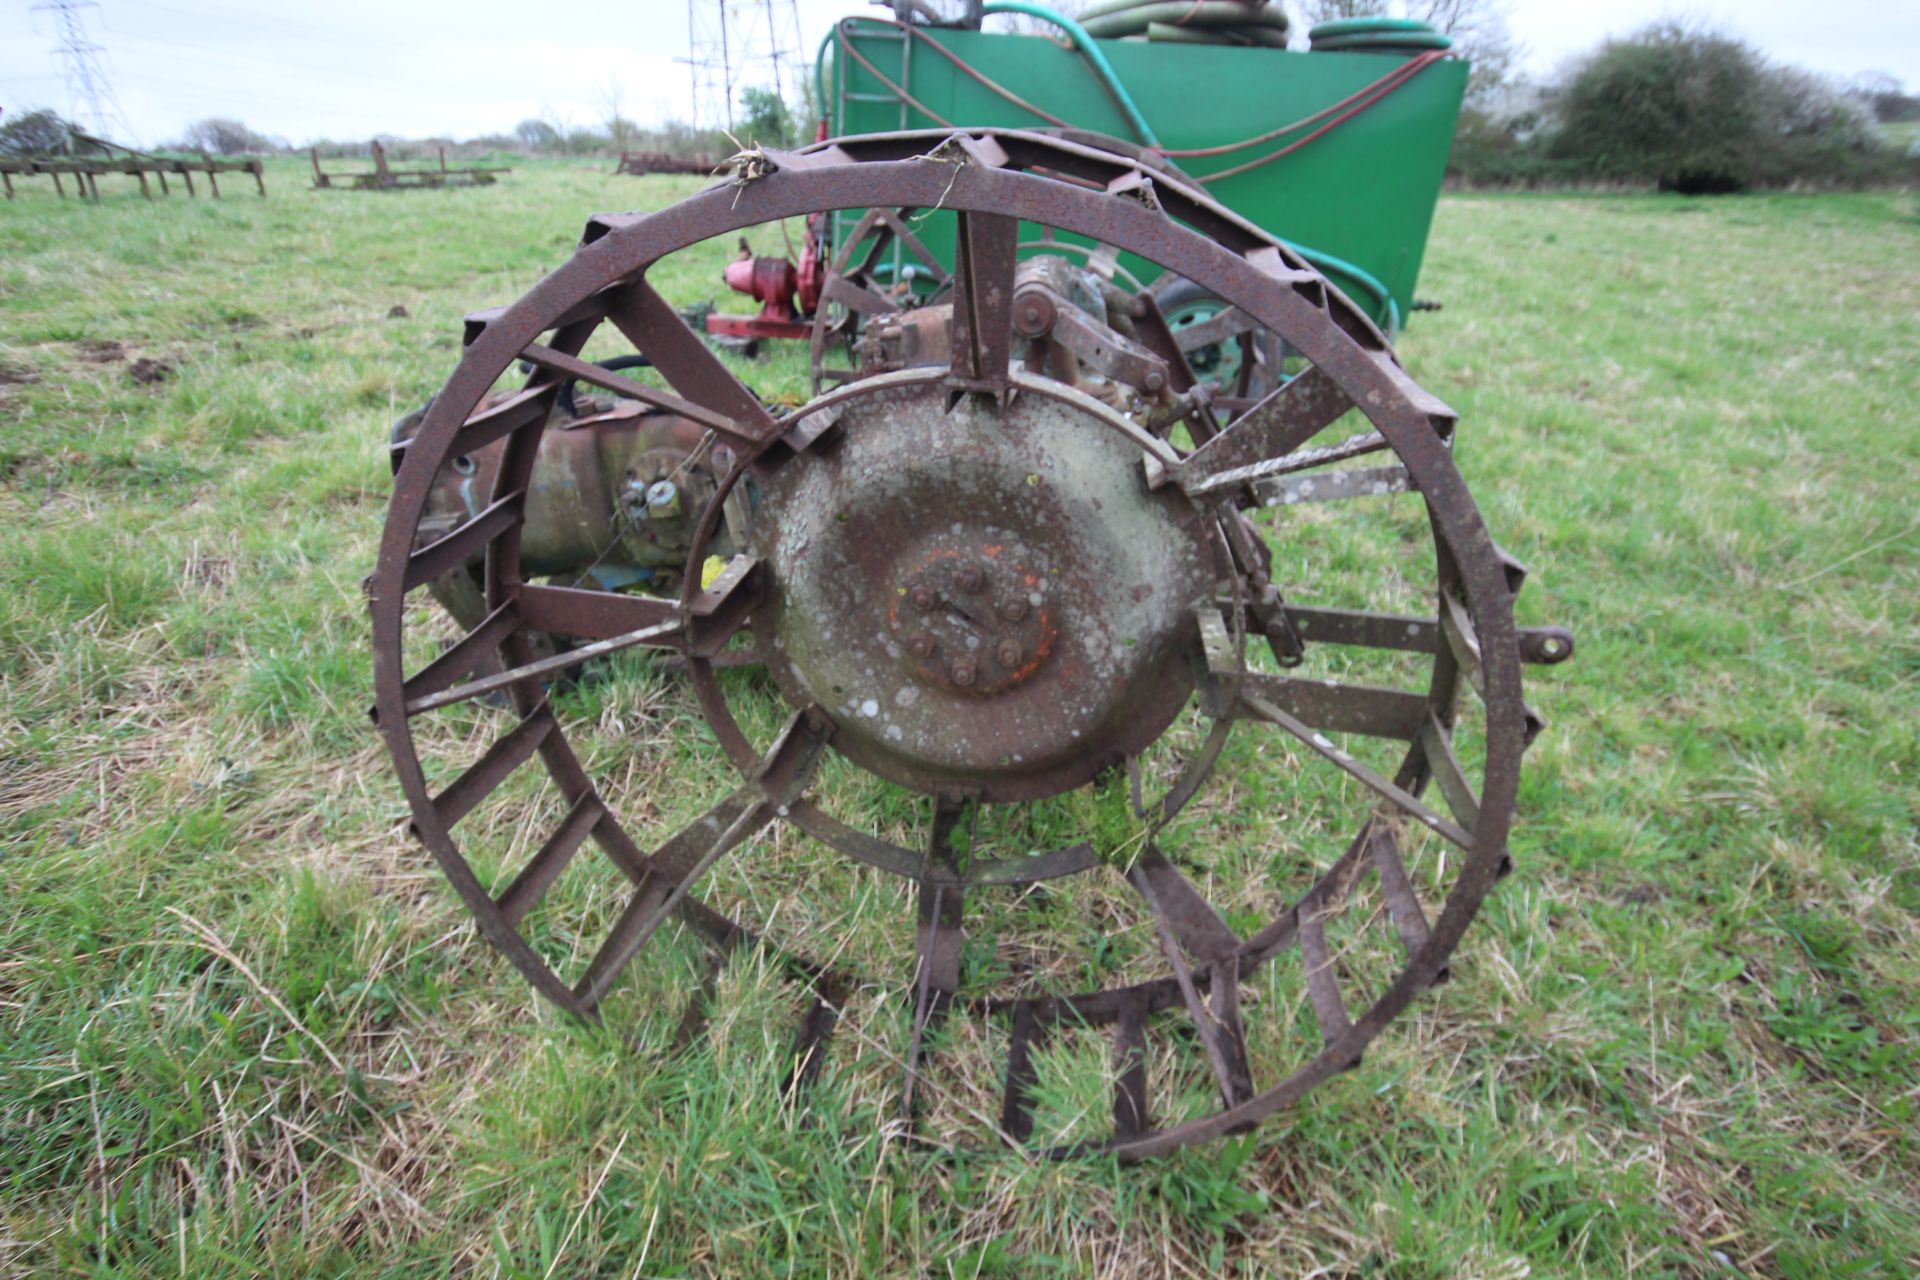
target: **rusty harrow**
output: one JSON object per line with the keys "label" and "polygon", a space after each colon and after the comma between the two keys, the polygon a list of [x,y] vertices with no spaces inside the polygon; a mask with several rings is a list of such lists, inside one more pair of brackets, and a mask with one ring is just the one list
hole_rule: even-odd
{"label": "rusty harrow", "polygon": [[[1521,758],[1540,723],[1522,700],[1521,665],[1568,658],[1570,635],[1514,622],[1523,570],[1493,543],[1451,456],[1456,416],[1412,381],[1374,325],[1288,250],[1178,178],[1080,142],[1035,133],[943,132],[870,136],[756,157],[752,171],[658,213],[593,217],[576,255],[510,308],[470,320],[465,355],[445,388],[395,445],[396,485],[371,591],[377,690],[374,712],[424,842],[488,937],[554,1005],[592,1018],[630,960],[674,917],[721,950],[760,944],[787,958],[805,991],[790,1086],[820,1073],[849,992],[890,981],[847,961],[844,938],[788,947],[749,900],[750,926],[722,909],[746,848],[779,827],[838,852],[855,883],[903,882],[914,906],[911,971],[898,970],[904,1115],[938,1105],[937,1064],[969,1027],[999,1080],[972,1139],[1137,1159],[1249,1127],[1355,1063],[1380,1031],[1438,978],[1506,861]],[[840,209],[872,209],[870,230],[910,237],[915,209],[956,217],[959,250],[934,299],[883,296],[852,257],[838,262],[837,318],[816,336],[812,367],[827,387],[801,408],[776,412],[748,390],[647,279],[667,253],[759,223]],[[708,485],[689,509],[675,598],[587,589],[580,574],[527,560],[556,438],[657,418],[684,435]],[[676,654],[736,783],[694,821],[645,847],[563,724],[553,679],[594,657],[642,647]],[[1120,252],[1160,265],[1229,302],[1239,327],[1282,339],[1304,370],[1257,400],[1208,393],[1151,299],[1110,269]],[[592,956],[565,975],[528,930],[531,913],[591,842],[621,874],[625,901]],[[1387,541],[1418,614],[1367,611],[1381,583],[1342,583],[1322,513],[1359,509],[1407,514]],[[1055,1046],[1092,1044],[1111,1088],[1091,1132],[1035,1125]],[[511,876],[476,869],[457,834],[491,810],[552,814]],[[513,712],[482,750],[449,765],[436,716],[490,717],[478,701],[507,696]],[[435,653],[415,590],[467,574],[461,635]],[[860,787],[924,796],[919,820],[849,822],[830,802]],[[1001,815],[1050,806],[1084,825],[1036,850],[1022,842]],[[583,358],[596,333],[641,352],[670,391]],[[1056,965],[1050,933],[1134,943],[1111,961]],[[1284,817],[1285,848],[1231,848],[1252,804]],[[578,384],[611,394],[614,409],[558,420]],[[715,670],[746,655],[764,666],[787,711],[774,718],[766,682]],[[1082,247],[1056,256],[1023,248],[1022,223]],[[1215,768],[1265,770],[1260,788],[1207,786]],[[1356,409],[1365,428],[1326,444],[1322,433]]]}

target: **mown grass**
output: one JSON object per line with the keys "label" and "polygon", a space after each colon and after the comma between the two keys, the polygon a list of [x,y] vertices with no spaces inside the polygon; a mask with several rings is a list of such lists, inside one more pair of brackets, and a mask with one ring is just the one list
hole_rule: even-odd
{"label": "mown grass", "polygon": [[[1920,1271],[1920,1054],[1920,523],[1916,523],[1920,209],[1910,195],[1669,199],[1456,198],[1441,206],[1423,292],[1445,302],[1404,340],[1408,363],[1463,415],[1459,461],[1499,538],[1534,569],[1522,614],[1575,628],[1580,654],[1529,687],[1553,726],[1528,758],[1516,860],[1442,986],[1348,1074],[1251,1138],[1132,1169],[989,1156],[936,1160],[879,1135],[900,1043],[898,989],[863,992],[812,1099],[781,1104],[796,996],[773,967],[747,955],[717,975],[709,1036],[680,1048],[675,1031],[705,961],[687,938],[663,939],[625,977],[604,1030],[580,1030],[542,1009],[479,939],[401,825],[402,803],[364,721],[369,659],[359,588],[384,511],[386,424],[432,393],[453,363],[462,312],[514,296],[567,254],[589,211],[663,205],[694,180],[615,178],[587,165],[527,165],[494,188],[381,197],[311,192],[293,163],[270,171],[271,198],[146,204],[117,190],[97,209],[31,190],[0,212],[0,1236],[0,1273],[95,1275],[825,1275],[1910,1276]],[[716,796],[723,770],[678,683],[635,660],[564,696],[585,754],[615,774],[640,831],[667,830]],[[723,872],[717,895],[800,938],[851,937],[900,982],[906,898],[782,840],[753,851],[761,880]],[[1239,790],[1182,839],[1248,921],[1304,847],[1281,825],[1300,784],[1283,761],[1238,756]],[[1072,935],[1087,978],[1126,970],[1141,940],[1057,901],[1005,925]],[[1041,1124],[1099,1105],[1100,1051],[1068,1041],[1042,1065]],[[609,880],[583,872],[539,937],[563,956],[610,916]],[[822,783],[882,828],[906,829],[911,813],[841,770]],[[669,297],[712,297],[727,244],[676,262]],[[1339,578],[1351,564],[1309,525],[1278,548]],[[497,732],[479,710],[441,730],[451,761]],[[476,842],[489,875],[528,838],[506,822]],[[783,356],[752,370],[764,389],[797,392],[796,363]],[[950,1103],[991,1106],[992,1081],[954,1079]],[[172,378],[145,386],[128,375],[136,356],[171,364]],[[1195,1090],[1157,1062],[1161,1097]],[[1005,840],[1045,842],[1047,816]]]}

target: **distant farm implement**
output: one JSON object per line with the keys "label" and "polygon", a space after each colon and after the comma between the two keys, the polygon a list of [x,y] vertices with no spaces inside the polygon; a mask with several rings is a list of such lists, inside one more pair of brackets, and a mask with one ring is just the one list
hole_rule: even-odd
{"label": "distant farm implement", "polygon": [[98,179],[103,176],[122,176],[136,178],[143,197],[153,199],[155,185],[162,196],[171,194],[168,176],[181,178],[190,197],[196,195],[194,175],[204,176],[212,196],[219,198],[218,175],[242,173],[254,177],[258,194],[265,196],[263,165],[258,158],[217,159],[204,155],[186,157],[157,155],[82,134],[73,134],[76,153],[66,156],[28,157],[0,157],[0,184],[7,199],[15,199],[14,179],[22,177],[50,177],[59,196],[66,197],[65,178],[71,178],[78,198],[99,201]]}
{"label": "distant farm implement", "polygon": [[702,154],[686,155],[662,152],[642,151],[621,151],[614,173],[635,176],[644,176],[652,174],[692,174],[712,176],[727,168],[727,162],[722,158]]}
{"label": "distant farm implement", "polygon": [[337,185],[357,190],[384,190],[489,185],[497,181],[496,175],[511,172],[509,167],[447,167],[445,147],[438,148],[438,166],[425,168],[394,168],[389,164],[383,145],[376,140],[371,145],[372,170],[327,172],[322,169],[317,149],[310,149],[315,188],[326,189]]}
{"label": "distant farm implement", "polygon": [[[820,54],[819,92],[841,134],[797,151],[743,150],[726,180],[658,212],[589,218],[576,253],[511,306],[468,318],[463,359],[442,391],[394,430],[395,487],[370,593],[378,724],[423,841],[493,944],[558,1008],[595,1019],[628,963],[674,919],[721,954],[764,946],[792,980],[798,1020],[783,1097],[820,1075],[851,991],[901,991],[898,1113],[910,1133],[944,1090],[972,1097],[943,1121],[969,1143],[1137,1159],[1246,1129],[1346,1068],[1447,966],[1506,856],[1523,754],[1543,724],[1522,698],[1522,667],[1570,658],[1571,634],[1514,619],[1526,570],[1495,543],[1453,459],[1457,415],[1409,376],[1390,343],[1409,310],[1466,72],[1430,31],[1347,25],[1318,53],[1274,48],[1278,10],[1214,0],[1204,38],[1151,31],[1167,10],[1108,1],[1095,16],[1110,41],[1026,3],[983,7],[1046,16],[1067,41],[948,26],[858,18],[838,23]],[[692,772],[667,760],[613,761],[566,711],[565,680],[593,658],[652,649],[682,668],[731,780],[716,800],[669,796]],[[667,255],[723,237],[783,237],[799,227],[798,261],[740,250],[723,274],[762,311],[689,325],[652,270]],[[777,858],[736,879],[724,911],[695,890],[726,857],[766,832],[833,851],[848,878],[801,883],[807,925],[781,934]],[[1110,1077],[1076,1137],[1035,1130],[1048,1053],[1091,1040]],[[709,336],[806,338],[812,397],[797,405],[756,394]],[[554,947],[552,890],[591,844],[626,885],[583,947]],[[845,887],[910,906],[898,929],[855,940],[829,903]],[[1251,807],[1285,815],[1287,847],[1242,847]],[[507,864],[474,843],[504,830],[528,837]],[[423,588],[446,607],[457,630],[409,601]]]}

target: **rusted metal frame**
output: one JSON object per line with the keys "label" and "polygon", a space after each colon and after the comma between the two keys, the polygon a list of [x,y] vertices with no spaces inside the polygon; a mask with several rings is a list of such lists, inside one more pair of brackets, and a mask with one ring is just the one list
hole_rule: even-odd
{"label": "rusted metal frame", "polygon": [[1404,467],[1394,465],[1385,467],[1351,468],[1256,482],[1255,491],[1260,502],[1267,507],[1280,507],[1312,502],[1337,501],[1361,497],[1384,496],[1411,491],[1413,484]]}
{"label": "rusted metal frame", "polygon": [[1354,401],[1328,373],[1309,367],[1239,414],[1227,430],[1189,455],[1176,471],[1176,481],[1191,491],[1212,477],[1293,453],[1351,409]]}
{"label": "rusted metal frame", "polygon": [[1450,729],[1443,725],[1434,710],[1430,709],[1418,732],[1418,743],[1424,755],[1434,783],[1461,828],[1470,832],[1478,825],[1480,804],[1452,746]]}
{"label": "rusted metal frame", "polygon": [[[1406,954],[1411,958],[1423,950],[1431,935],[1431,923],[1412,883],[1399,849],[1398,838],[1399,822],[1377,815],[1362,834],[1367,852],[1376,873],[1392,922]],[[1434,977],[1435,982],[1444,981],[1450,974],[1444,966]]]}
{"label": "rusted metal frame", "polygon": [[1321,909],[1317,903],[1315,909],[1302,909],[1299,927],[1299,942],[1308,997],[1325,1044],[1332,1045],[1340,1041],[1351,1029],[1352,1023],[1340,991],[1325,933],[1324,918],[1331,908]]}
{"label": "rusted metal frame", "polygon": [[1243,691],[1242,700],[1250,716],[1270,723],[1284,730],[1367,788],[1396,805],[1409,816],[1465,849],[1471,850],[1475,844],[1472,833],[1430,809],[1407,790],[1368,767],[1320,733],[1256,693]]}
{"label": "rusted metal frame", "polygon": [[1145,1028],[1150,1006],[1144,996],[1130,992],[1121,1002],[1114,1023],[1114,1062],[1113,1119],[1115,1141],[1128,1141],[1146,1133],[1151,1125]]}
{"label": "rusted metal frame", "polygon": [[970,212],[958,214],[952,353],[952,384],[960,388],[989,394],[1003,404],[1009,395],[1008,370],[1012,358],[1014,281],[1018,220],[1000,214]]}
{"label": "rusted metal frame", "polygon": [[410,554],[402,584],[403,591],[410,591],[468,563],[479,556],[498,536],[519,523],[522,513],[524,492],[516,490],[497,498],[470,519],[429,545]]}
{"label": "rusted metal frame", "polygon": [[1159,355],[1102,324],[1096,324],[1086,313],[1062,299],[1056,299],[1049,334],[1074,354],[1089,368],[1105,377],[1117,379],[1156,393],[1170,384],[1167,361]]}
{"label": "rusted metal frame", "polygon": [[609,813],[604,802],[596,793],[589,792],[575,801],[559,826],[534,854],[496,900],[500,912],[509,924],[516,926],[543,896],[570,863],[574,855]]}
{"label": "rusted metal frame", "polygon": [[[510,602],[495,609],[479,624],[403,683],[402,695],[406,702],[413,702],[451,687],[495,658],[504,636],[523,625],[519,616]],[[373,718],[378,721],[377,706]]]}
{"label": "rusted metal frame", "polygon": [[[1224,1106],[1233,1108],[1253,1096],[1243,1031],[1238,1016],[1239,940],[1187,879],[1168,863],[1156,847],[1148,846],[1126,877],[1148,905],[1160,943],[1219,1086]],[[1205,968],[1213,1000],[1204,1000],[1197,989],[1187,957],[1189,953]]]}
{"label": "rusted metal frame", "polygon": [[780,1096],[790,1102],[816,1079],[824,1063],[827,1049],[839,1017],[842,997],[839,981],[833,975],[824,975],[809,983],[810,1001],[797,1029],[792,1065],[780,1086]]}
{"label": "rusted metal frame", "polygon": [[1185,352],[1238,337],[1259,327],[1256,321],[1238,308],[1229,307],[1217,312],[1205,320],[1184,327],[1175,334],[1181,350]]}
{"label": "rusted metal frame", "polygon": [[[1439,623],[1431,618],[1289,604],[1285,605],[1288,618],[1307,642],[1346,645],[1427,654],[1437,654],[1445,642]],[[1571,635],[1562,627],[1517,627],[1522,663],[1551,664],[1564,661],[1573,649]]]}
{"label": "rusted metal frame", "polygon": [[[764,443],[764,437],[744,431],[729,418],[694,402],[607,370],[596,364],[557,352],[538,344],[531,344],[522,350],[522,357],[538,367],[552,371],[560,377],[590,384],[657,409],[684,417],[721,436],[733,447],[751,449]],[[760,418],[770,421],[770,416],[763,411]]]}
{"label": "rusted metal frame", "polygon": [[[533,660],[494,674],[481,677],[404,703],[406,714],[411,716],[546,677],[594,659],[633,647],[680,648],[684,636],[677,620],[643,627],[628,633],[592,642],[546,658]],[[508,634],[508,641],[524,633],[516,630]]]}
{"label": "rusted metal frame", "polygon": [[505,782],[508,777],[530,758],[557,725],[550,707],[544,704],[524,718],[508,733],[493,743],[480,759],[433,800],[444,827],[451,829],[476,806]]}
{"label": "rusted metal frame", "polygon": [[576,997],[589,1007],[597,1005],[623,967],[676,908],[692,886],[721,857],[775,819],[806,785],[830,733],[805,709],[792,716],[764,758],[753,780],[663,844],[648,861],[647,871],[609,935],[575,986]]}
{"label": "rusted metal frame", "polygon": [[1091,845],[1085,842],[1026,857],[970,860],[964,871],[953,875],[939,865],[927,870],[923,854],[861,832],[805,800],[792,805],[787,821],[819,841],[866,864],[909,880],[930,879],[933,883],[963,886],[1019,886],[1085,872],[1101,865]]}
{"label": "rusted metal frame", "polygon": [[1036,1018],[1030,1005],[1016,1006],[1012,1021],[999,1124],[1002,1133],[1016,1143],[1026,1144],[1033,1132],[1032,1091],[1039,1075],[1035,1055],[1045,1047],[1050,1027]]}
{"label": "rusted metal frame", "polygon": [[1210,494],[1229,491],[1270,479],[1389,449],[1389,444],[1376,430],[1357,434],[1334,444],[1318,448],[1300,450],[1225,470],[1209,471],[1197,476],[1183,468],[1179,474],[1181,487],[1192,497],[1203,497]]}
{"label": "rusted metal frame", "polygon": [[667,380],[677,395],[727,423],[724,432],[744,452],[750,452],[777,436],[781,429],[769,410],[726,367],[700,336],[695,334],[673,308],[643,277],[608,297],[606,316]]}
{"label": "rusted metal frame", "polygon": [[[1258,1119],[1290,1104],[1334,1073],[1434,979],[1501,869],[1504,858],[1504,835],[1517,768],[1519,745],[1513,733],[1490,735],[1487,772],[1483,777],[1483,791],[1498,789],[1506,801],[1491,812],[1494,821],[1483,824],[1443,912],[1433,925],[1430,942],[1358,1019],[1339,1045],[1330,1046],[1294,1074],[1241,1108],[1152,1134],[1133,1142],[1116,1145],[1115,1152],[1124,1161],[1146,1158],[1225,1132],[1230,1125]],[[1432,473],[1444,480],[1449,500],[1435,518],[1444,535],[1484,538],[1484,531],[1456,475]],[[1471,558],[1465,575],[1471,597],[1488,602],[1499,587],[1485,559]],[[1519,668],[1494,650],[1500,695],[1517,700]],[[1453,677],[1450,659],[1443,658],[1436,668],[1434,698],[1449,698]],[[1399,778],[1411,786],[1418,755],[1412,752]],[[1491,618],[1512,637],[1510,614]],[[1271,930],[1277,935],[1286,921],[1284,916]]]}
{"label": "rusted metal frame", "polygon": [[1262,704],[1280,708],[1312,730],[1347,733],[1411,742],[1419,734],[1430,709],[1425,695],[1364,684],[1293,678],[1262,673],[1249,673],[1243,677],[1242,694],[1235,713],[1248,719],[1263,720],[1259,708]]}
{"label": "rusted metal frame", "polygon": [[[1175,334],[1151,293],[1140,292],[1134,300],[1138,313],[1133,317],[1136,332],[1142,345],[1165,360],[1168,371],[1168,388],[1175,396],[1187,397],[1187,406],[1181,420],[1186,423],[1191,440],[1197,449],[1220,435],[1221,425],[1212,407],[1210,394],[1198,380]],[[1171,430],[1174,420],[1168,420],[1167,431]]]}
{"label": "rusted metal frame", "polygon": [[658,598],[587,589],[526,583],[517,592],[515,605],[524,626],[532,630],[583,639],[610,639],[676,620],[677,611],[672,602]]}
{"label": "rusted metal frame", "polygon": [[1217,608],[1204,605],[1195,611],[1202,651],[1211,677],[1223,689],[1213,698],[1226,718],[1262,720],[1260,705],[1278,707],[1309,729],[1352,733],[1412,742],[1428,713],[1429,701],[1421,694],[1362,684],[1298,678],[1246,671]]}
{"label": "rusted metal frame", "polygon": [[[966,805],[945,796],[936,796],[917,900],[914,1024],[902,1084],[901,1115],[912,1117],[920,1056],[927,1033],[941,1020],[957,993],[964,938],[964,892],[960,869],[962,857],[954,843]],[[932,874],[936,867],[945,872],[937,881]]]}

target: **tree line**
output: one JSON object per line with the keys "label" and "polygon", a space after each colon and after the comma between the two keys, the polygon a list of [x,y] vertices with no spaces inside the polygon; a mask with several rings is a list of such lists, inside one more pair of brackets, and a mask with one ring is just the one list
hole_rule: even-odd
{"label": "tree line", "polygon": [[1680,22],[1663,21],[1601,46],[1543,85],[1510,80],[1494,93],[1470,94],[1455,138],[1448,174],[1456,183],[1497,186],[1558,186],[1592,184],[1644,186],[1695,194],[1764,188],[1910,185],[1920,180],[1920,153],[1884,126],[1920,120],[1920,102],[1886,73],[1868,73],[1848,83],[1771,61],[1736,37]]}

